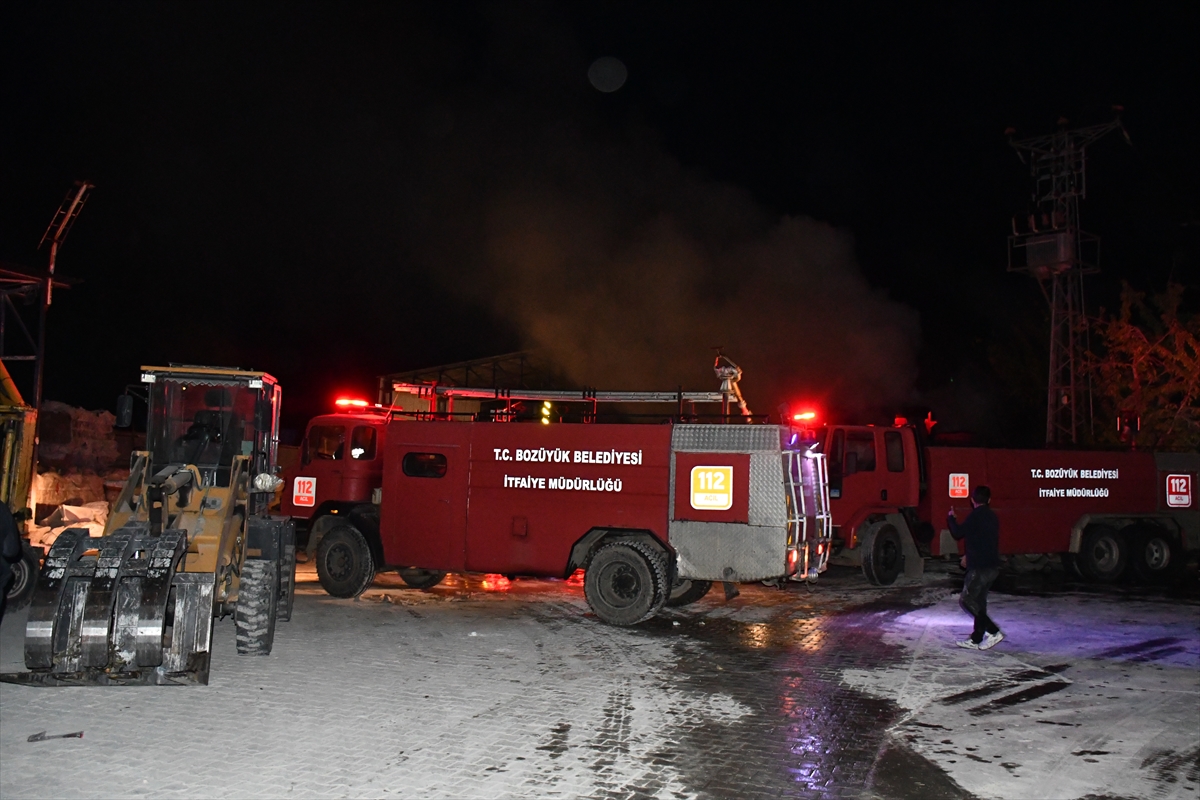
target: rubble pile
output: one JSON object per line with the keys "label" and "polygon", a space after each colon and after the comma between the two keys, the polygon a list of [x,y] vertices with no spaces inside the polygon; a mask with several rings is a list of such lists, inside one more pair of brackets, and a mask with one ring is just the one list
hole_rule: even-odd
{"label": "rubble pile", "polygon": [[63,531],[73,528],[86,528],[92,537],[102,536],[109,512],[109,504],[104,499],[77,506],[64,504],[60,506],[40,524],[30,524],[27,528],[31,545],[48,549]]}
{"label": "rubble pile", "polygon": [[123,462],[114,431],[115,416],[109,411],[92,411],[53,401],[46,401],[39,413],[39,464],[43,467],[48,465],[62,469],[87,470],[103,472]]}
{"label": "rubble pile", "polygon": [[34,476],[33,495],[38,506],[59,506],[64,504],[81,505],[106,499],[104,488],[106,478],[91,471],[79,471],[61,472],[50,470]]}

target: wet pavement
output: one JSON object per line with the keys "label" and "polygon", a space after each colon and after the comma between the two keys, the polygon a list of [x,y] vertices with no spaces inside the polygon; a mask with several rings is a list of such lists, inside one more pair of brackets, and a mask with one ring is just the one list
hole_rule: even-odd
{"label": "wet pavement", "polygon": [[[237,657],[231,620],[218,621],[209,687],[34,688],[0,684],[0,797],[530,797],[1197,798],[1200,794],[1200,581],[1175,590],[1094,589],[1036,576],[1016,579],[991,597],[991,613],[1009,637],[990,652],[966,651],[952,644],[969,633],[969,620],[957,607],[953,574],[931,570],[920,583],[873,589],[854,571],[832,569],[814,585],[748,586],[728,603],[718,589],[693,606],[670,611],[635,629],[608,628],[588,613],[580,585],[562,581],[451,579],[433,590],[417,592],[386,574],[357,602],[329,599],[303,565],[293,622],[279,625],[274,653],[268,658]],[[0,670],[20,668],[24,613],[13,613],[0,628]],[[81,731],[85,738],[27,742],[31,734]]]}

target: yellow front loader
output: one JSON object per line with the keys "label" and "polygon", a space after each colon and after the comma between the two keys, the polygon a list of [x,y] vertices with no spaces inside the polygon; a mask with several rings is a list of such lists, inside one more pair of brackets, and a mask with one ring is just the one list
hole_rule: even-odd
{"label": "yellow front loader", "polygon": [[[148,402],[146,449],[133,455],[130,478],[116,500],[102,536],[91,538],[86,529],[68,529],[57,538],[46,555],[31,603],[25,637],[25,664],[29,671],[0,675],[1,680],[25,684],[58,685],[207,683],[214,619],[234,616],[238,653],[266,655],[271,652],[276,621],[290,619],[295,573],[294,526],[290,518],[269,515],[268,507],[278,484],[276,465],[281,387],[266,373],[223,368],[174,365],[141,369]],[[130,403],[120,403],[118,424],[129,422]]]}

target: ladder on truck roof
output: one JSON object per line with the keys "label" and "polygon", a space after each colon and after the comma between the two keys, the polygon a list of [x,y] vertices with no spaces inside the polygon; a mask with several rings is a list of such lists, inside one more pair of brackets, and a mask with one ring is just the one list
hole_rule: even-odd
{"label": "ladder on truck roof", "polygon": [[[594,421],[599,403],[624,404],[634,403],[675,404],[679,417],[696,417],[693,406],[698,403],[719,403],[722,407],[721,418],[729,419],[730,402],[739,403],[740,397],[729,391],[615,391],[586,388],[581,390],[538,390],[495,388],[480,388],[396,382],[392,383],[392,396],[408,394],[429,402],[429,414],[452,415],[453,400],[457,398],[487,401],[505,401],[505,410],[497,412],[497,417],[513,417],[512,402],[524,401],[560,403],[579,402],[591,404],[590,416]],[[765,422],[766,418],[743,413],[739,417],[745,421]],[[440,410],[438,400],[444,398],[446,403],[445,411]],[[685,403],[693,407],[690,414],[685,409]]]}

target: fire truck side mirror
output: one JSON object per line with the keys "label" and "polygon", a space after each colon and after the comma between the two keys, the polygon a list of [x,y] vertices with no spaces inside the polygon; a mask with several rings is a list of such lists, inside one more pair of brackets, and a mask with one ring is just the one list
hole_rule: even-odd
{"label": "fire truck side mirror", "polygon": [[133,404],[134,398],[130,395],[124,394],[117,397],[116,410],[116,419],[113,425],[118,428],[128,428],[132,426],[133,412]]}
{"label": "fire truck side mirror", "polygon": [[847,476],[854,474],[858,471],[857,457],[857,453],[853,452],[848,452],[845,456],[845,466],[843,474]]}

